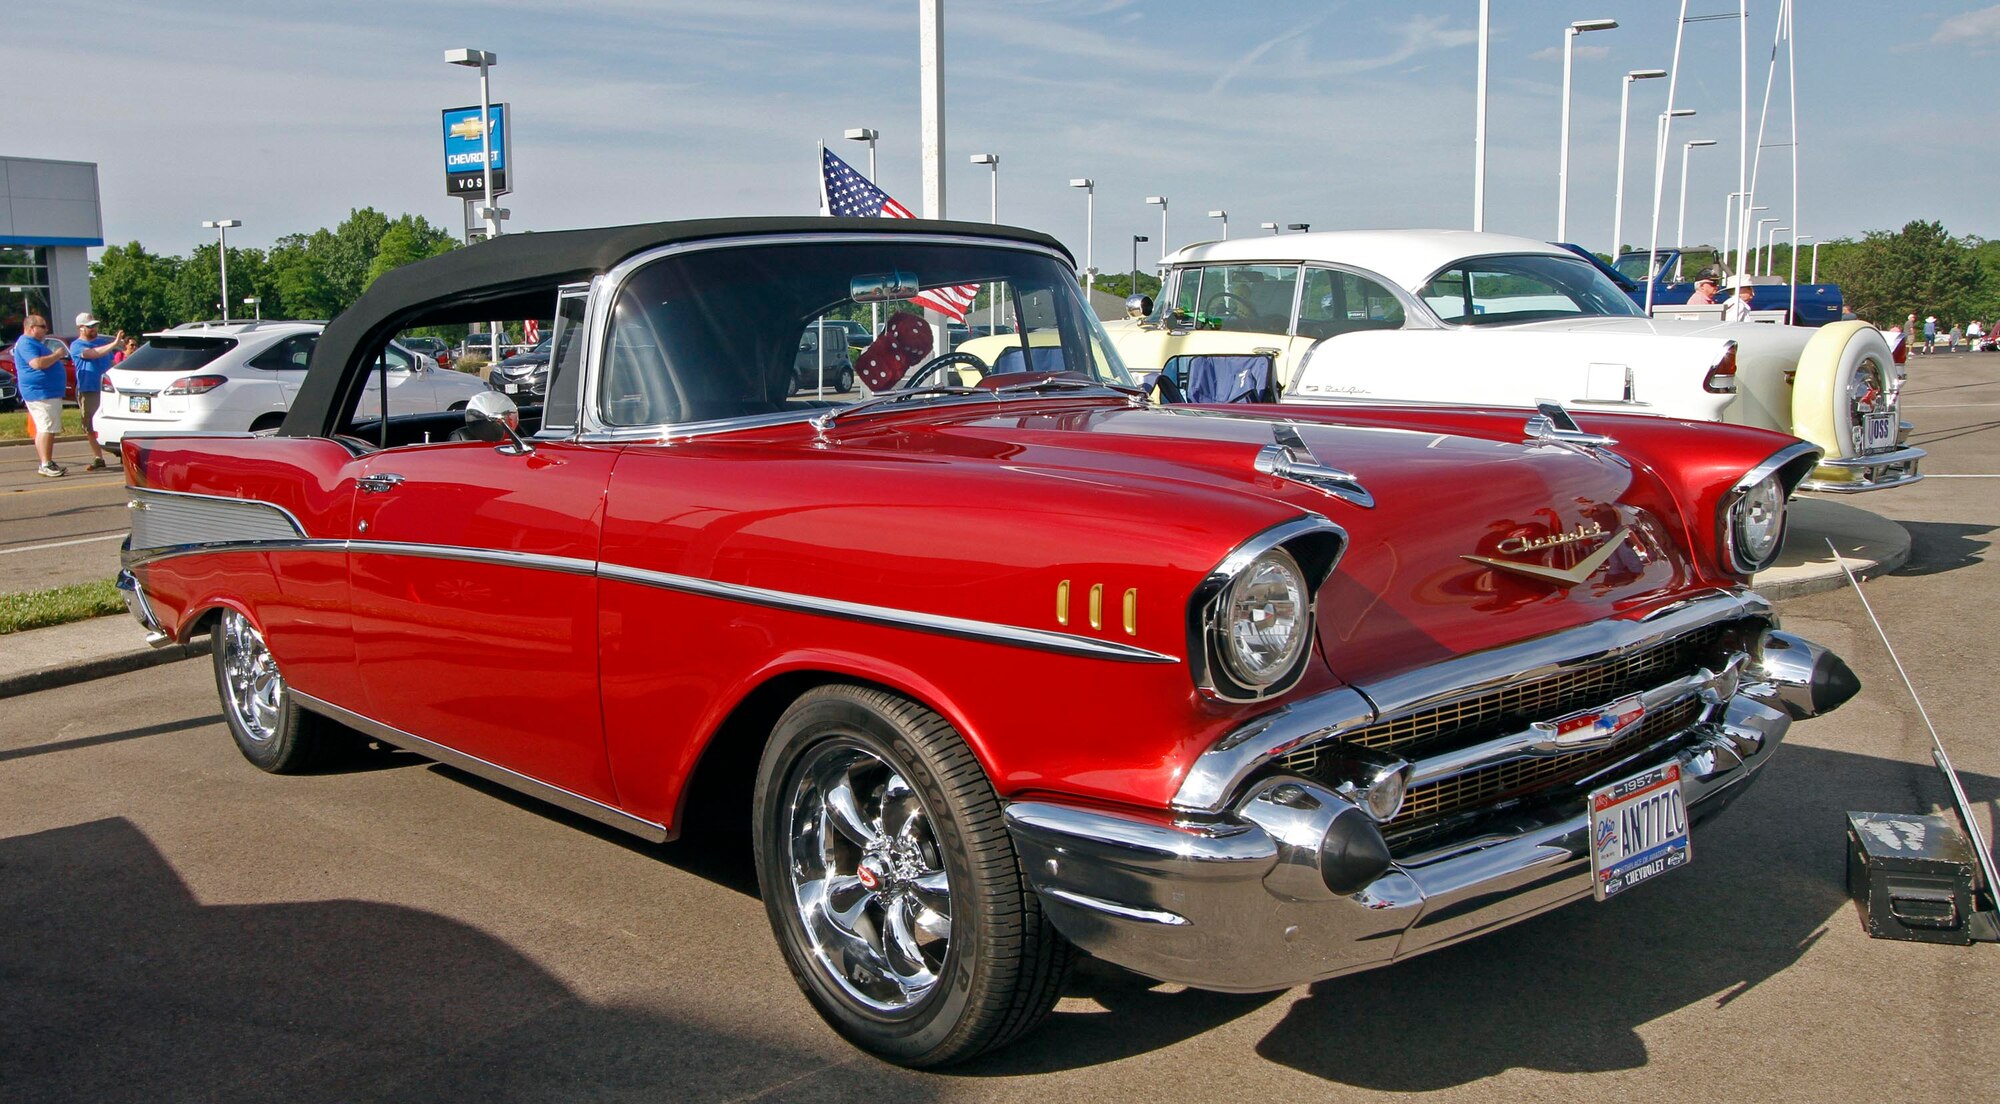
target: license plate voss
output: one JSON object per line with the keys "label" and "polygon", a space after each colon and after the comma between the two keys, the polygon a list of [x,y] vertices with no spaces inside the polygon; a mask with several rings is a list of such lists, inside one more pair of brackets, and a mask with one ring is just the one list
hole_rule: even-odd
{"label": "license plate voss", "polygon": [[1893,445],[1896,431],[1896,414],[1884,412],[1868,414],[1865,423],[1864,448],[1869,449],[1885,448]]}
{"label": "license plate voss", "polygon": [[1591,793],[1589,806],[1594,897],[1600,902],[1653,877],[1685,865],[1692,857],[1679,763],[1669,763]]}

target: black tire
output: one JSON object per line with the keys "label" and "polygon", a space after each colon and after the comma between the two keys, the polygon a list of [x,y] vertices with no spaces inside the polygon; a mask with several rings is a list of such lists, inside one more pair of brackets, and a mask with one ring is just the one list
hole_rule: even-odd
{"label": "black tire", "polygon": [[[796,982],[827,1023],[856,1045],[900,1065],[922,1068],[962,1061],[1015,1041],[1048,1017],[1070,969],[1074,949],[1048,922],[1012,847],[997,796],[974,756],[946,720],[913,702],[876,689],[831,684],[803,694],[779,720],[759,766],[753,820],[758,877],[770,922]],[[855,809],[855,821],[876,830],[875,844],[861,845],[831,809]],[[925,902],[944,902],[946,935],[937,935],[937,911]],[[855,856],[853,877],[836,873],[846,853]],[[930,977],[928,985],[898,987],[912,977]],[[854,928],[828,929],[844,915]],[[893,817],[902,827],[892,835],[885,827]],[[881,813],[866,821],[871,802]]]}
{"label": "black tire", "polygon": [[854,374],[851,367],[843,367],[840,371],[837,382],[837,391],[844,393],[852,391],[854,387]]}
{"label": "black tire", "polygon": [[234,610],[224,610],[212,627],[212,663],[225,722],[242,755],[259,769],[276,774],[302,773],[325,767],[356,746],[354,734],[336,722],[298,707],[255,625]]}

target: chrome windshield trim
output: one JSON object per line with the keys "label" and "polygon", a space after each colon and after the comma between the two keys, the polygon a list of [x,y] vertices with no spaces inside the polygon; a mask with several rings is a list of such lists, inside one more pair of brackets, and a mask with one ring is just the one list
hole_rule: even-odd
{"label": "chrome windshield trim", "polygon": [[774,608],[794,610],[874,624],[902,627],[939,635],[1029,647],[1063,654],[1128,662],[1173,664],[1181,661],[1176,657],[1126,644],[1049,631],[869,605],[707,580],[611,564],[601,564],[597,572],[602,578]]}
{"label": "chrome windshield trim", "polygon": [[474,775],[540,799],[577,814],[655,842],[665,842],[675,834],[661,824],[649,821],[598,801],[407,732],[297,690],[287,688],[302,706],[385,742],[457,768]]}
{"label": "chrome windshield trim", "polygon": [[1196,759],[1171,802],[1176,810],[1217,814],[1225,809],[1242,783],[1268,762],[1302,747],[1411,713],[1490,692],[1518,681],[1530,681],[1560,672],[1564,668],[1651,646],[1708,624],[1748,617],[1773,619],[1770,604],[1754,592],[1718,590],[1652,610],[1634,620],[1599,621],[1524,642],[1447,660],[1373,685],[1337,688],[1294,702],[1232,729]]}
{"label": "chrome windshield trim", "polygon": [[584,441],[615,441],[673,439],[703,436],[764,424],[778,424],[808,418],[821,411],[809,410],[696,423],[662,423],[644,426],[613,426],[601,418],[598,406],[599,387],[613,306],[634,273],[658,260],[686,253],[777,244],[875,243],[969,245],[992,249],[1005,249],[1045,256],[1070,269],[1075,264],[1054,248],[1028,242],[949,233],[901,234],[828,231],[810,234],[755,234],[680,242],[652,247],[623,259],[606,272],[591,299],[587,314],[588,340],[583,352],[583,393],[577,439]]}

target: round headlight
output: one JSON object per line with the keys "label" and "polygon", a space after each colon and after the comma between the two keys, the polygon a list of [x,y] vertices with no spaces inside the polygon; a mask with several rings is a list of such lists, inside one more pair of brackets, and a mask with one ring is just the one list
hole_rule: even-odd
{"label": "round headlight", "polygon": [[1731,534],[1739,565],[1757,569],[1765,567],[1775,557],[1783,534],[1786,508],[1784,489],[1775,473],[1748,488],[1738,499],[1731,512]]}
{"label": "round headlight", "polygon": [[1310,644],[1309,592],[1303,572],[1291,555],[1279,548],[1261,553],[1231,584],[1223,597],[1220,624],[1225,634],[1221,656],[1232,677],[1246,686],[1257,688],[1267,687],[1287,675]]}

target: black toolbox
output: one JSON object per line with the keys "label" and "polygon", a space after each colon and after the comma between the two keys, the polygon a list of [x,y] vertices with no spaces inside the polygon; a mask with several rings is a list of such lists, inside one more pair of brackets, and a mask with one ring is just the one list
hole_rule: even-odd
{"label": "black toolbox", "polygon": [[1865,932],[1876,938],[1964,945],[1974,942],[1974,859],[1970,846],[1954,824],[1939,816],[1890,813],[1849,812],[1847,831],[1847,887],[1858,908]]}

